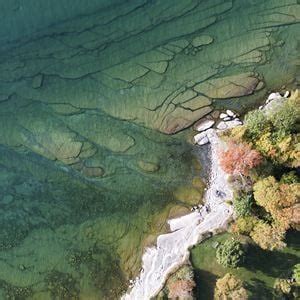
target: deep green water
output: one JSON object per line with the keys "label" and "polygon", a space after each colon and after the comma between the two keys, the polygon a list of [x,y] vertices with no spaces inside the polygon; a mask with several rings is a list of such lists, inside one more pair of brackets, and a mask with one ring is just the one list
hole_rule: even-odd
{"label": "deep green water", "polygon": [[0,32],[0,299],[116,299],[125,291],[129,278],[139,270],[143,246],[151,242],[158,233],[166,230],[165,220],[186,204],[182,196],[176,199],[176,188],[186,188],[191,191],[192,179],[200,175],[193,153],[198,150],[190,144],[192,129],[184,130],[215,108],[231,107],[241,112],[256,104],[271,90],[281,90],[282,84],[291,89],[299,86],[299,34],[300,6],[296,0],[241,0],[179,1],[113,0],[99,1],[59,0],[14,0],[8,1],[0,0],[1,27]]}

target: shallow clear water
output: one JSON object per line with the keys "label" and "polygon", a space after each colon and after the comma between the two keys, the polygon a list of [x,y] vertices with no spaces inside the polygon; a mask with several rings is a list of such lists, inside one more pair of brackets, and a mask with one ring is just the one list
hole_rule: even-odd
{"label": "shallow clear water", "polygon": [[138,273],[143,247],[154,242],[157,234],[167,230],[165,219],[188,210],[187,206],[201,199],[201,191],[193,179],[201,175],[197,159],[204,156],[189,143],[193,132],[188,127],[215,108],[230,107],[242,112],[261,100],[269,90],[278,89],[283,85],[292,88],[297,86],[299,78],[297,42],[296,36],[299,31],[299,7],[296,0],[240,1],[223,0],[203,1],[147,1],[139,0],[89,1],[85,3],[77,0],[9,1],[0,0],[1,25],[0,32],[0,299],[117,299],[126,289],[129,278]]}

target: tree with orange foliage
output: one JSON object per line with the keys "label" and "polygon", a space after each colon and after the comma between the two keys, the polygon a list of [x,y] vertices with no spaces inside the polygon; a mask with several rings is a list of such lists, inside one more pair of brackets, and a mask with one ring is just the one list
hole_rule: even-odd
{"label": "tree with orange foliage", "polygon": [[227,173],[234,175],[243,175],[247,176],[249,174],[249,170],[259,165],[262,161],[262,157],[260,153],[256,150],[251,149],[250,145],[246,143],[236,143],[232,141],[228,143],[228,149],[219,153],[219,158],[220,164],[223,170]]}
{"label": "tree with orange foliage", "polygon": [[195,282],[191,280],[185,279],[178,279],[180,280],[173,281],[173,282],[169,284],[169,293],[168,298],[173,299],[193,299],[192,294],[193,289],[195,286]]}

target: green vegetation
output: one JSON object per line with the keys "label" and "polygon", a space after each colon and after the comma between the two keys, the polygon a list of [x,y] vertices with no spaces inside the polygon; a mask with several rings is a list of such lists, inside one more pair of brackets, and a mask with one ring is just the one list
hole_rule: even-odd
{"label": "green vegetation", "polygon": [[243,217],[251,215],[252,211],[253,204],[254,200],[251,194],[248,194],[244,195],[240,196],[242,197],[237,197],[234,202],[234,205],[235,211],[238,217]]}
{"label": "green vegetation", "polygon": [[258,137],[265,131],[268,126],[268,122],[265,117],[264,113],[260,110],[256,110],[249,112],[245,117],[245,122],[248,132],[247,131],[248,136],[252,139]]}
{"label": "green vegetation", "polygon": [[218,246],[216,253],[216,255],[217,261],[221,264],[226,267],[230,267],[235,268],[239,266],[242,262],[244,257],[244,250],[241,244],[238,240],[231,238],[233,239],[226,240],[225,242]]}
{"label": "green vegetation", "polygon": [[299,227],[299,210],[300,188],[299,179],[296,173],[292,168],[298,167],[300,163],[299,138],[300,95],[296,90],[288,100],[274,102],[272,108],[266,111],[256,110],[248,113],[245,118],[245,125],[232,129],[224,135],[229,148],[220,154],[220,163],[225,172],[232,175],[231,181],[236,193],[234,204],[235,211],[238,218],[232,228],[235,233],[248,235],[258,245],[263,249],[268,250],[282,249],[285,245],[284,239],[287,229]]}
{"label": "green vegetation", "polygon": [[217,279],[222,277],[229,272],[244,282],[244,286],[247,291],[250,300],[266,300],[273,299],[275,292],[273,288],[276,278],[286,278],[288,274],[300,260],[299,246],[300,248],[300,236],[294,231],[287,234],[286,240],[287,246],[281,250],[277,251],[266,251],[251,243],[248,246],[247,254],[243,265],[238,268],[229,268],[219,264],[216,258],[216,252],[217,250],[215,246],[217,243],[221,244],[235,236],[235,235],[228,233],[217,235],[205,241],[194,248],[191,252],[191,259],[195,272],[195,277],[197,285],[196,294],[197,299],[204,300],[213,299],[214,291]]}
{"label": "green vegetation", "polygon": [[[254,110],[246,115],[244,125],[230,130],[223,135],[227,145],[227,149],[220,153],[220,164],[224,171],[230,175],[230,182],[235,192],[234,207],[237,218],[230,228],[232,235],[228,234],[212,239],[218,241],[218,245],[214,245],[212,240],[206,242],[195,249],[192,253],[192,259],[197,271],[196,274],[199,281],[203,280],[206,284],[200,283],[199,299],[212,299],[213,289],[215,299],[247,299],[246,287],[250,299],[296,299],[299,295],[299,264],[297,264],[300,255],[296,248],[286,236],[292,230],[299,230],[300,200],[300,182],[295,169],[300,166],[300,136],[299,132],[300,98],[297,90],[288,100],[274,100],[269,109],[264,111]],[[205,291],[205,284],[211,287]],[[243,254],[246,247],[247,255]],[[224,277],[216,281],[217,277]],[[200,256],[205,257],[205,262]]]}

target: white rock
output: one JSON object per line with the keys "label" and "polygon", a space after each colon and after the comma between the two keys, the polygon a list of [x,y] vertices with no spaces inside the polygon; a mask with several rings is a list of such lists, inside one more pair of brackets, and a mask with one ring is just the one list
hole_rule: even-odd
{"label": "white rock", "polygon": [[206,135],[205,137],[201,139],[198,143],[198,145],[204,145],[208,143],[209,141],[208,137]]}
{"label": "white rock", "polygon": [[227,115],[233,117],[234,116],[234,112],[230,110],[226,110]]}
{"label": "white rock", "polygon": [[286,91],[284,95],[284,98],[288,98],[290,96],[290,92],[288,91]]}
{"label": "white rock", "polygon": [[204,138],[208,136],[207,135],[206,132],[202,132],[194,136],[194,143],[197,144]]}
{"label": "white rock", "polygon": [[221,118],[219,119],[223,119],[229,116],[225,113],[221,113],[219,117]]}
{"label": "white rock", "polygon": [[223,121],[230,121],[231,119],[232,118],[228,116],[228,117],[223,118]]}
{"label": "white rock", "polygon": [[[224,121],[222,121],[217,125],[217,129],[223,130],[229,127],[227,125]],[[228,121],[227,123],[229,123]]]}
{"label": "white rock", "polygon": [[263,106],[259,106],[259,110],[262,110],[263,108]]}
{"label": "white rock", "polygon": [[237,126],[239,126],[243,124],[240,120],[234,120],[226,122],[227,128],[233,128]]}
{"label": "white rock", "polygon": [[243,123],[239,118],[235,118],[234,121],[240,122]]}
{"label": "white rock", "polygon": [[271,93],[268,97],[266,103],[268,103],[273,100],[275,99],[282,98],[280,94],[281,93],[275,92],[277,93]]}
{"label": "white rock", "polygon": [[212,127],[215,123],[215,121],[213,120],[202,120],[198,121],[194,126],[194,129],[199,132],[206,130]]}

